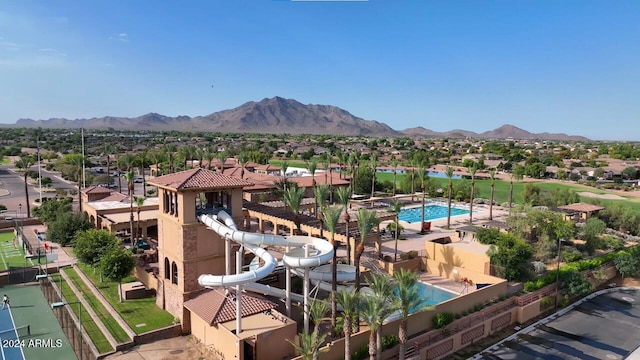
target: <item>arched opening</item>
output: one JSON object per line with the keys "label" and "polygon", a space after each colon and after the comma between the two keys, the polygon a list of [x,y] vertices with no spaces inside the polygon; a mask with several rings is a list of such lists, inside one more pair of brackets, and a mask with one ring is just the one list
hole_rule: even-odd
{"label": "arched opening", "polygon": [[170,263],[168,259],[168,258],[165,257],[164,262],[164,278],[166,279],[170,279]]}
{"label": "arched opening", "polygon": [[178,271],[177,266],[175,262],[173,262],[171,267],[172,277],[172,283],[177,284],[178,284]]}

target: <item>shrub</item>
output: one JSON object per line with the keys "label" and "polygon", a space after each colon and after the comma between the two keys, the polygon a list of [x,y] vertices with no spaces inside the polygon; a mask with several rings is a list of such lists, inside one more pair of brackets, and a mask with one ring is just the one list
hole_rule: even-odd
{"label": "shrub", "polygon": [[617,251],[624,249],[624,240],[614,236],[609,235],[603,238],[603,247],[610,250]]}
{"label": "shrub", "polygon": [[541,310],[546,309],[550,307],[555,304],[555,301],[553,297],[552,296],[548,296],[543,298],[542,298],[540,302],[540,308]]}
{"label": "shrub", "polygon": [[535,273],[539,275],[543,273],[547,270],[546,264],[542,263],[544,262],[537,261],[533,261],[532,264],[533,269]]}
{"label": "shrub", "polygon": [[454,314],[449,312],[442,312],[444,313],[439,313],[432,317],[432,326],[436,329],[442,328],[454,321]]}
{"label": "shrub", "polygon": [[576,249],[573,250],[562,252],[562,258],[564,262],[574,262],[579,260],[582,259],[583,253]]}

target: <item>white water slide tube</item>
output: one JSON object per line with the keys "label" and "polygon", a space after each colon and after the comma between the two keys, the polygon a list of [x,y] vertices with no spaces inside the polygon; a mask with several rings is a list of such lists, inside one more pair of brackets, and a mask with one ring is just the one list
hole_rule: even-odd
{"label": "white water slide tube", "polygon": [[[250,233],[237,230],[235,223],[231,217],[225,211],[221,211],[216,215],[201,215],[199,220],[220,235],[241,244],[248,250],[264,261],[263,265],[253,270],[238,274],[226,275],[218,275],[204,274],[199,276],[198,281],[201,286],[210,287],[245,285],[255,282],[269,275],[275,268],[277,263],[274,257],[266,250],[260,247],[262,245],[295,247],[290,251],[284,254],[282,261],[291,268],[308,268],[320,266],[333,258],[333,247],[328,241],[314,237],[302,236],[293,236],[285,237],[277,235]],[[342,268],[338,273],[339,281],[346,281],[355,279],[355,269]],[[322,267],[316,271],[310,271],[310,277],[323,281],[330,280],[330,274],[326,275],[328,268]],[[257,284],[252,284],[246,287],[256,288],[257,292],[268,292],[277,296],[281,295],[280,289],[252,286]],[[309,256],[305,256],[305,247],[309,247],[308,252]]]}

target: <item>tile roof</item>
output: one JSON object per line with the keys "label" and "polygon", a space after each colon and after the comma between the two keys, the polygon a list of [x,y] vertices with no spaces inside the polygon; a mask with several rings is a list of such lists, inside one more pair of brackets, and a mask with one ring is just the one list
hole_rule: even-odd
{"label": "tile roof", "polygon": [[[185,307],[211,325],[225,322],[236,319],[235,291],[230,291],[228,296],[225,296],[223,289],[209,289],[184,303]],[[257,294],[251,293],[242,293],[242,304],[241,315],[244,317],[252,315],[277,308],[277,304]]]}
{"label": "tile roof", "polygon": [[154,178],[147,183],[157,186],[179,190],[190,189],[212,189],[235,188],[240,188],[254,185],[251,182],[244,180],[231,177],[209,170],[202,168],[195,168]]}
{"label": "tile roof", "polygon": [[103,187],[95,186],[91,186],[82,190],[83,193],[88,194],[96,194],[111,193],[111,190],[107,188]]}
{"label": "tile roof", "polygon": [[562,206],[558,206],[558,209],[574,211],[583,212],[587,213],[604,209],[604,207],[591,204],[581,203],[573,203],[575,204],[571,204]]}
{"label": "tile roof", "polygon": [[125,201],[129,202],[129,197],[126,195],[121,193],[115,192],[102,199],[96,201],[100,202],[113,201],[121,202]]}

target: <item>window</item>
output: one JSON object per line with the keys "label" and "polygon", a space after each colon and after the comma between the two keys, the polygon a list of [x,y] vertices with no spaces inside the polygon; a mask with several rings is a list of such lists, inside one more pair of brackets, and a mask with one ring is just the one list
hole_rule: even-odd
{"label": "window", "polygon": [[170,279],[170,263],[168,259],[168,258],[165,257],[164,262],[164,278],[166,279]]}
{"label": "window", "polygon": [[172,271],[172,283],[177,284],[178,284],[178,271],[177,266],[175,262],[173,262],[172,265],[171,269]]}

